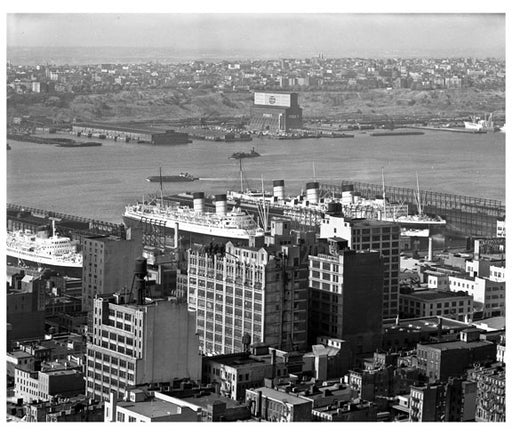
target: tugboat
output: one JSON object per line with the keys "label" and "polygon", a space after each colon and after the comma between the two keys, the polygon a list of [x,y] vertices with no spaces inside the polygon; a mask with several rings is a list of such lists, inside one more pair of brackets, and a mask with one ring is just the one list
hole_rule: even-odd
{"label": "tugboat", "polygon": [[237,152],[232,154],[230,158],[232,159],[236,159],[249,158],[259,157],[260,155],[259,153],[255,151],[254,147],[253,147],[250,153],[244,152]]}

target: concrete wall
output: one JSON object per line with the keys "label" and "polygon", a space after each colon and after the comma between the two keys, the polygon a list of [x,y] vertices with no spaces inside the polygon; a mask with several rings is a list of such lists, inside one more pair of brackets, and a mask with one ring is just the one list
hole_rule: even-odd
{"label": "concrete wall", "polygon": [[144,338],[146,345],[144,351],[144,359],[137,361],[137,383],[158,382],[167,382],[176,377],[200,381],[202,363],[199,351],[199,340],[195,332],[195,315],[187,310],[187,304],[181,304],[174,301],[159,301],[154,305],[147,307],[147,313],[145,317]]}

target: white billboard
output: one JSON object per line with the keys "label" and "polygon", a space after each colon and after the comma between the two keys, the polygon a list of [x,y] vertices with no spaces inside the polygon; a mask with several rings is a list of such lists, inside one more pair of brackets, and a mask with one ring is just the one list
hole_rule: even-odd
{"label": "white billboard", "polygon": [[290,94],[265,93],[259,92],[254,93],[254,104],[259,105],[277,106],[284,107],[291,107],[291,98]]}

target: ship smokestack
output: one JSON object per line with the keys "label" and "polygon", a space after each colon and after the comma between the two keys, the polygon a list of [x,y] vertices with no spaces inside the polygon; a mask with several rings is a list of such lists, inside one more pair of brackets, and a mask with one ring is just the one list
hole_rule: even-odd
{"label": "ship smokestack", "polygon": [[319,183],[317,182],[310,182],[306,184],[306,197],[307,201],[311,204],[318,204],[319,202]]}
{"label": "ship smokestack", "polygon": [[346,204],[347,203],[352,203],[353,201],[354,194],[353,189],[354,191],[353,185],[345,185],[343,186],[342,187],[342,202]]}
{"label": "ship smokestack", "polygon": [[274,180],[273,183],[273,192],[274,200],[277,201],[284,201],[285,197],[284,184],[284,180]]}
{"label": "ship smokestack", "polygon": [[226,194],[217,194],[219,195],[215,195],[215,202],[216,214],[222,216],[226,215],[227,209],[227,198]]}
{"label": "ship smokestack", "polygon": [[195,212],[202,213],[204,212],[204,207],[205,201],[204,196],[204,192],[197,192],[193,193],[193,207]]}
{"label": "ship smokestack", "polygon": [[361,193],[359,192],[354,192],[353,195],[353,202],[357,204],[358,203],[361,201]]}

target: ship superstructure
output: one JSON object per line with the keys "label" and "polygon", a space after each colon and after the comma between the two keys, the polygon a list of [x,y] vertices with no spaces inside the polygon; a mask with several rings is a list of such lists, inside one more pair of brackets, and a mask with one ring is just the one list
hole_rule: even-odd
{"label": "ship superstructure", "polygon": [[52,220],[52,233],[50,237],[46,231],[35,233],[28,230],[8,231],[6,241],[6,251],[8,260],[15,261],[19,264],[35,266],[39,268],[46,267],[74,276],[81,276],[82,262],[83,264],[82,254],[78,252],[76,244],[73,244],[70,238],[59,236],[55,229],[55,221]]}
{"label": "ship superstructure", "polygon": [[[251,216],[237,207],[233,207],[231,211],[228,211],[226,194],[215,195],[215,212],[206,211],[204,204],[204,192],[197,192],[192,195],[193,207],[184,206],[175,201],[166,202],[162,199],[149,202],[140,202],[126,207],[123,217],[128,225],[133,221],[138,222],[143,221],[150,222],[170,229],[181,237],[189,236],[191,240],[198,242],[238,240],[248,243],[249,238],[264,237],[264,231],[259,227]],[[190,199],[188,195],[183,195],[184,199]]]}

